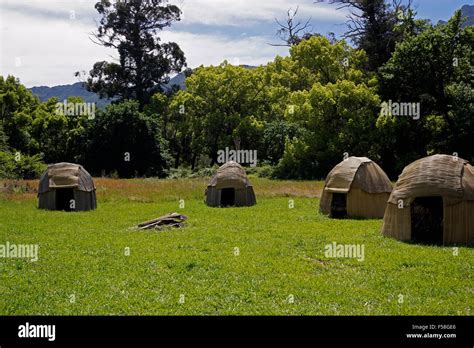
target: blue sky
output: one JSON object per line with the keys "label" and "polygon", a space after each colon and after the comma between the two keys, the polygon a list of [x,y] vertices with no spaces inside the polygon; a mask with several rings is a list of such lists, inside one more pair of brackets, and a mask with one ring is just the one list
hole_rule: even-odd
{"label": "blue sky", "polygon": [[[275,34],[278,28],[274,18],[285,19],[287,9],[299,7],[299,16],[303,20],[311,17],[312,30],[325,34],[332,31],[338,36],[344,33],[346,10],[337,10],[335,5],[323,4],[316,4],[311,0],[170,0],[180,6],[183,12],[183,20],[162,33],[163,41],[176,41],[186,53],[189,66],[193,68],[202,65],[218,64],[225,59],[234,64],[245,64],[254,65],[265,64],[277,55],[287,55],[288,49],[284,47],[275,47],[268,44],[279,42]],[[0,0],[0,75],[12,74],[29,87],[43,85],[50,86],[78,82],[72,74],[76,71],[89,71],[95,61],[116,59],[115,52],[96,45],[89,40],[88,36],[94,29],[97,16],[94,6],[96,0]],[[413,0],[419,17],[432,19],[435,23],[439,20],[448,20],[455,10],[466,4],[474,4],[468,0]]]}

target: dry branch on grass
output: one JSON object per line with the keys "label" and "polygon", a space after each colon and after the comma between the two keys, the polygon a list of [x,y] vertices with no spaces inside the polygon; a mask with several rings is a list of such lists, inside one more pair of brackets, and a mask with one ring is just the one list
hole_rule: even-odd
{"label": "dry branch on grass", "polygon": [[185,226],[185,221],[187,220],[187,216],[176,213],[171,213],[164,216],[148,221],[141,223],[136,226],[136,229],[141,230],[156,229],[161,230],[165,227],[170,227],[181,228]]}

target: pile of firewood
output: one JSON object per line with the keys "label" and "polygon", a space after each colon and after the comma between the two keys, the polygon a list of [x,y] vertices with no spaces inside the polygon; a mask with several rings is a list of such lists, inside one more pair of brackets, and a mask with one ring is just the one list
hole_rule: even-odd
{"label": "pile of firewood", "polygon": [[165,227],[181,228],[185,226],[185,221],[187,220],[187,216],[176,213],[171,213],[166,215],[137,225],[137,229],[140,230],[154,229],[161,230]]}

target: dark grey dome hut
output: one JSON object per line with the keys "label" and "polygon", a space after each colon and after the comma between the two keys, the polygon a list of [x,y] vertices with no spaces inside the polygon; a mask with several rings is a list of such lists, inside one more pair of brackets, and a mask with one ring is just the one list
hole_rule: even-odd
{"label": "dark grey dome hut", "polygon": [[69,163],[59,163],[50,165],[40,178],[38,194],[40,209],[72,211],[87,211],[97,209],[96,194],[96,189],[92,177],[81,165]]}
{"label": "dark grey dome hut", "polygon": [[233,206],[237,207],[252,206],[256,204],[256,199],[252,185],[249,180],[243,167],[237,163],[232,161],[226,163],[218,169],[216,173],[209,183],[205,193],[206,197],[206,205],[213,207],[220,207]]}

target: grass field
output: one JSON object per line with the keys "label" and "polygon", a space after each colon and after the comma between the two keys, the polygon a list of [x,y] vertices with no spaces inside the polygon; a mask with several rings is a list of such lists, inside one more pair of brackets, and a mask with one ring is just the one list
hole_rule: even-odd
{"label": "grass field", "polygon": [[[318,213],[319,197],[323,182],[289,182],[252,178],[258,202],[256,207],[219,209],[206,207],[202,200],[207,179],[179,180],[123,180],[97,179],[99,210],[86,213],[51,212],[38,210],[35,192],[0,193],[0,243],[39,244],[39,260],[35,263],[25,259],[0,258],[0,315],[326,315],[472,315],[474,303],[474,249],[460,246],[457,257],[452,247],[433,247],[404,243],[380,236],[381,220],[332,220]],[[140,222],[174,211],[189,215],[188,226],[181,230],[151,231],[135,231],[130,228]],[[327,258],[324,252],[325,246],[333,242],[344,244],[363,244],[365,252],[364,262],[353,258]],[[184,198],[185,208],[180,210],[177,202]],[[289,208],[289,199],[294,199],[294,209]],[[32,188],[37,182],[29,182]]]}

